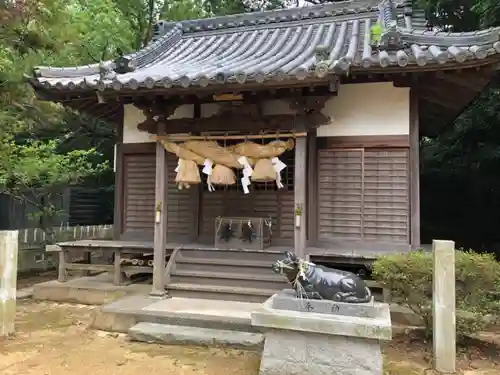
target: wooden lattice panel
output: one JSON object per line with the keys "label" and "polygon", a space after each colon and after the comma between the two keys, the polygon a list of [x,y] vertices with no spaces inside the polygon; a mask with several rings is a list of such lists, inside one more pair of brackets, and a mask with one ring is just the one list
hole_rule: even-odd
{"label": "wooden lattice panel", "polygon": [[364,151],[364,176],[363,199],[364,203],[363,228],[363,238],[370,241],[385,242],[407,242],[409,233],[409,182],[408,159],[408,150],[402,149],[387,149],[383,150],[369,149]]}
{"label": "wooden lattice panel", "polygon": [[409,175],[408,168],[409,158],[407,149],[323,149],[319,150],[318,169],[319,218],[318,239],[323,241],[334,240],[347,240],[392,243],[407,243],[409,239]]}
{"label": "wooden lattice panel", "polygon": [[343,239],[354,240],[362,238],[362,163],[363,150],[319,150],[318,190],[319,196],[319,239]]}
{"label": "wooden lattice panel", "polygon": [[[135,233],[142,239],[146,237],[153,238],[154,226],[155,187],[156,171],[156,153],[142,153],[140,154],[125,154],[123,163],[124,173],[124,233]],[[197,201],[194,196],[198,194],[196,185],[186,190],[178,190],[175,182],[177,158],[174,154],[167,154],[167,175],[168,187],[167,214],[167,235],[168,241],[186,240],[191,236],[196,213],[196,207]]]}
{"label": "wooden lattice panel", "polygon": [[193,237],[193,230],[194,224],[197,219],[197,206],[198,186],[194,185],[187,189],[179,190],[175,181],[177,173],[175,171],[178,164],[178,159],[175,154],[167,153],[167,173],[168,189],[167,212],[167,238],[168,242],[177,242],[186,241]]}
{"label": "wooden lattice panel", "polygon": [[154,228],[154,212],[155,190],[155,153],[149,154],[130,154],[124,155],[123,165],[124,171],[124,232],[136,232],[144,231],[152,233]]}

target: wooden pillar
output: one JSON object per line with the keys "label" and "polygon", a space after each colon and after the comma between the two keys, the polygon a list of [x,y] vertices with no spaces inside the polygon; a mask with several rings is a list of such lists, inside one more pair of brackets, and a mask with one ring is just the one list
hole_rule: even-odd
{"label": "wooden pillar", "polygon": [[[157,140],[156,145],[156,173],[155,196],[155,217],[154,232],[154,254],[152,291],[150,293],[150,297],[162,298],[166,298],[165,283],[165,269],[166,267],[165,256],[167,241],[167,199],[168,195],[167,176],[167,160],[166,151],[161,143]],[[163,135],[165,127],[162,123],[158,130],[158,135]]]}
{"label": "wooden pillar", "polygon": [[[190,235],[191,242],[195,243],[199,242],[200,234],[201,220],[202,222],[201,208],[203,189],[203,184],[197,184],[190,187],[190,191],[192,208],[192,212],[193,224]],[[202,115],[201,113],[202,109],[200,102],[193,105],[193,119],[200,119]],[[193,135],[201,135],[201,132],[194,132]]]}
{"label": "wooden pillar", "polygon": [[61,282],[65,282],[67,281],[66,268],[66,264],[68,261],[68,254],[65,248],[59,248],[59,254],[58,275],[58,281]]}
{"label": "wooden pillar", "polygon": [[455,373],[456,369],[456,313],[455,284],[455,243],[452,241],[447,241],[433,240],[432,246],[433,256],[433,338],[434,366],[437,371],[444,373]]}
{"label": "wooden pillar", "polygon": [[123,167],[123,138],[124,116],[124,109],[123,104],[117,116],[116,123],[117,128],[116,133],[117,137],[115,147],[115,161],[114,165],[115,179],[115,192],[114,209],[113,232],[113,240],[119,240],[121,236],[123,228],[124,190]]}
{"label": "wooden pillar", "polygon": [[18,247],[18,231],[0,231],[0,338],[12,335],[15,327],[16,305],[17,281]]}
{"label": "wooden pillar", "polygon": [[419,97],[416,88],[410,88],[410,127],[409,131],[410,137],[410,149],[409,153],[410,171],[410,238],[411,249],[419,248],[421,244],[420,241],[420,188],[419,155]]}
{"label": "wooden pillar", "polygon": [[307,246],[317,246],[318,228],[318,201],[317,182],[318,184],[317,170],[318,166],[317,161],[317,141],[316,130],[308,132],[307,144],[307,220]]}
{"label": "wooden pillar", "polygon": [[294,178],[294,201],[295,205],[294,240],[294,251],[297,256],[305,259],[306,255],[306,250],[307,222],[306,218],[307,212],[306,198],[307,178],[307,137],[298,137],[296,140]]}

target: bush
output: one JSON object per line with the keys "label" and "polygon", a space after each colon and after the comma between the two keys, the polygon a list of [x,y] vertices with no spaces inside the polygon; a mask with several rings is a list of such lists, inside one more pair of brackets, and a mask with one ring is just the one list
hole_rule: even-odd
{"label": "bush", "polygon": [[[480,254],[469,251],[456,251],[455,257],[456,279],[457,336],[459,340],[485,329],[500,312],[500,303],[497,298],[500,290],[500,265],[491,254]],[[420,251],[401,254],[393,254],[381,257],[374,262],[373,269],[373,277],[385,288],[390,289],[392,302],[405,306],[423,318],[426,334],[430,338],[432,334],[432,282],[433,264],[432,253]]]}

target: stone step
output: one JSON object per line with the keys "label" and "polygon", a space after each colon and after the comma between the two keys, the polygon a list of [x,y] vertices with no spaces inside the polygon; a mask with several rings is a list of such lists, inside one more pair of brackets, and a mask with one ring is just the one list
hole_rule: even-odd
{"label": "stone step", "polygon": [[208,258],[190,257],[180,256],[176,259],[176,263],[204,264],[229,265],[235,265],[252,268],[257,267],[267,268],[271,272],[271,268],[272,262],[264,260],[252,260],[236,259],[214,258]]}
{"label": "stone step", "polygon": [[191,249],[186,249],[182,248],[177,259],[184,258],[211,259],[216,259],[234,261],[238,262],[243,261],[258,261],[265,262],[269,268],[272,263],[283,256],[281,251],[252,251],[250,250],[240,251],[219,249],[215,250]]}
{"label": "stone step", "polygon": [[135,341],[171,345],[176,344],[211,346],[221,346],[244,349],[260,350],[263,345],[264,338],[262,334],[236,331],[174,325],[141,322],[132,327],[128,331],[128,336]]}
{"label": "stone step", "polygon": [[222,273],[217,274],[213,272],[185,271],[177,271],[170,276],[170,282],[176,284],[182,284],[191,283],[201,285],[225,286],[230,287],[239,287],[244,286],[248,288],[269,290],[272,293],[277,292],[290,286],[285,281],[273,278],[265,275],[242,275]]}
{"label": "stone step", "polygon": [[227,286],[205,285],[186,283],[170,283],[167,287],[170,295],[175,297],[192,298],[198,298],[216,300],[222,300],[248,302],[256,302],[261,303],[267,300],[271,296],[278,291],[267,289],[250,288],[234,286]]}
{"label": "stone step", "polygon": [[273,282],[288,284],[287,283],[285,276],[275,274],[270,271],[269,275],[258,275],[247,273],[223,273],[219,272],[199,271],[192,271],[184,270],[180,267],[174,271],[171,275],[186,276],[196,277],[213,278],[222,278],[242,280],[259,280]]}
{"label": "stone step", "polygon": [[272,262],[257,260],[237,260],[233,259],[211,258],[177,257],[176,262],[176,269],[187,271],[198,271],[216,273],[232,273],[236,274],[241,273],[260,275],[266,276],[272,274],[271,266]]}
{"label": "stone step", "polygon": [[283,276],[272,274],[267,275],[236,273],[230,273],[210,271],[189,270],[185,270],[179,267],[171,274],[171,283],[195,283],[201,285],[210,285],[235,287],[244,286],[248,288],[259,289],[269,289],[272,291],[278,291],[290,287]]}

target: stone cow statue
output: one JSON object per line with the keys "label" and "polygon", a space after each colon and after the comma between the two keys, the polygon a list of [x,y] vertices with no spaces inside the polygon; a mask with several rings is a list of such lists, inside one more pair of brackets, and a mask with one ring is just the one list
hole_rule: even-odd
{"label": "stone cow statue", "polygon": [[358,276],[353,273],[317,265],[298,258],[294,253],[286,251],[283,259],[278,260],[272,265],[272,269],[275,273],[284,274],[293,287],[297,294],[297,298],[319,299],[350,303],[366,303],[372,301],[372,293],[363,280]]}

